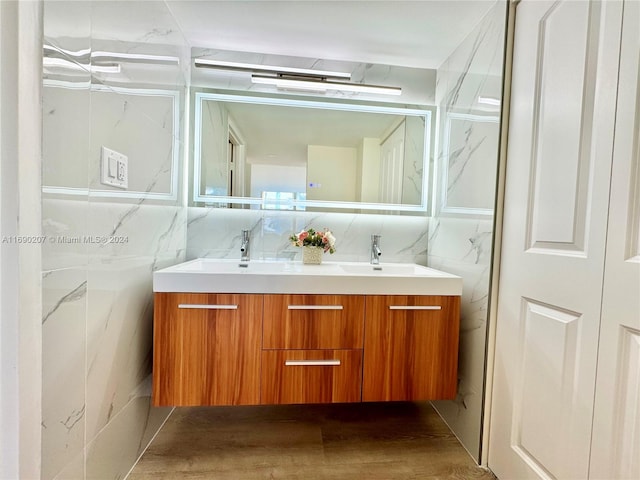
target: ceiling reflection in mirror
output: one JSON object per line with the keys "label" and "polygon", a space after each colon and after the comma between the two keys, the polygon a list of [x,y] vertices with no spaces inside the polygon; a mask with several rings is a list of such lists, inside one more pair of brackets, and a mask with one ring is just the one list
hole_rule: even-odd
{"label": "ceiling reflection in mirror", "polygon": [[203,204],[222,207],[247,206],[254,208],[286,210],[307,210],[338,209],[424,211],[426,206],[428,160],[425,167],[425,152],[430,152],[431,110],[267,97],[256,97],[198,92],[195,96],[195,127],[193,201]]}

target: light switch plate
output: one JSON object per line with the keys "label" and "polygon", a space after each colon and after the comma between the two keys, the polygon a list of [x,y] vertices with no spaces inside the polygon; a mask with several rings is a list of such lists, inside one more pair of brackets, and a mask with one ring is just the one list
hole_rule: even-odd
{"label": "light switch plate", "polygon": [[128,157],[125,155],[103,146],[101,149],[101,184],[108,185],[124,189],[128,188]]}

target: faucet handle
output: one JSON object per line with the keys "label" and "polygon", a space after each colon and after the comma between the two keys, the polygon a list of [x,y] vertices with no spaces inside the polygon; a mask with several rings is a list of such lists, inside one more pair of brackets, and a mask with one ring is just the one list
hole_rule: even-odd
{"label": "faucet handle", "polygon": [[380,249],[379,242],[381,235],[377,234],[371,234],[371,251],[370,260],[373,265],[379,265],[379,258],[382,254]]}
{"label": "faucet handle", "polygon": [[241,246],[240,248],[241,252],[245,252],[248,248],[248,244],[250,239],[250,231],[248,230],[242,230],[241,233]]}

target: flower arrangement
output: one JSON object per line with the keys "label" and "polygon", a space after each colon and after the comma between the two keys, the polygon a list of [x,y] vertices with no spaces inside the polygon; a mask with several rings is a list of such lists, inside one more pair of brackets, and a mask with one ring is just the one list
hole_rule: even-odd
{"label": "flower arrangement", "polygon": [[322,247],[325,253],[328,252],[332,254],[336,251],[335,246],[335,238],[330,230],[326,229],[322,231],[317,231],[312,228],[305,229],[295,235],[291,235],[289,238],[293,246],[301,247],[306,246]]}

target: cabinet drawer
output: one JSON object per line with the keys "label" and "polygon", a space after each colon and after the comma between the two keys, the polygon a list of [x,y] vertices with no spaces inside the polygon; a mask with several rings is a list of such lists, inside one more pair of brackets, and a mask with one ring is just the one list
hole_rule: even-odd
{"label": "cabinet drawer", "polygon": [[262,305],[262,295],[155,293],[154,306],[153,405],[191,406],[196,405],[232,405],[259,404],[259,399]]}
{"label": "cabinet drawer", "polygon": [[362,350],[264,350],[262,356],[261,403],[266,404],[338,403],[361,401]]}
{"label": "cabinet drawer", "polygon": [[460,296],[372,296],[367,298],[366,308],[367,312],[363,381],[363,401],[404,401],[450,399],[455,398],[457,383],[459,317]]}
{"label": "cabinet drawer", "polygon": [[358,349],[363,347],[364,311],[364,297],[347,295],[264,295],[263,349]]}

